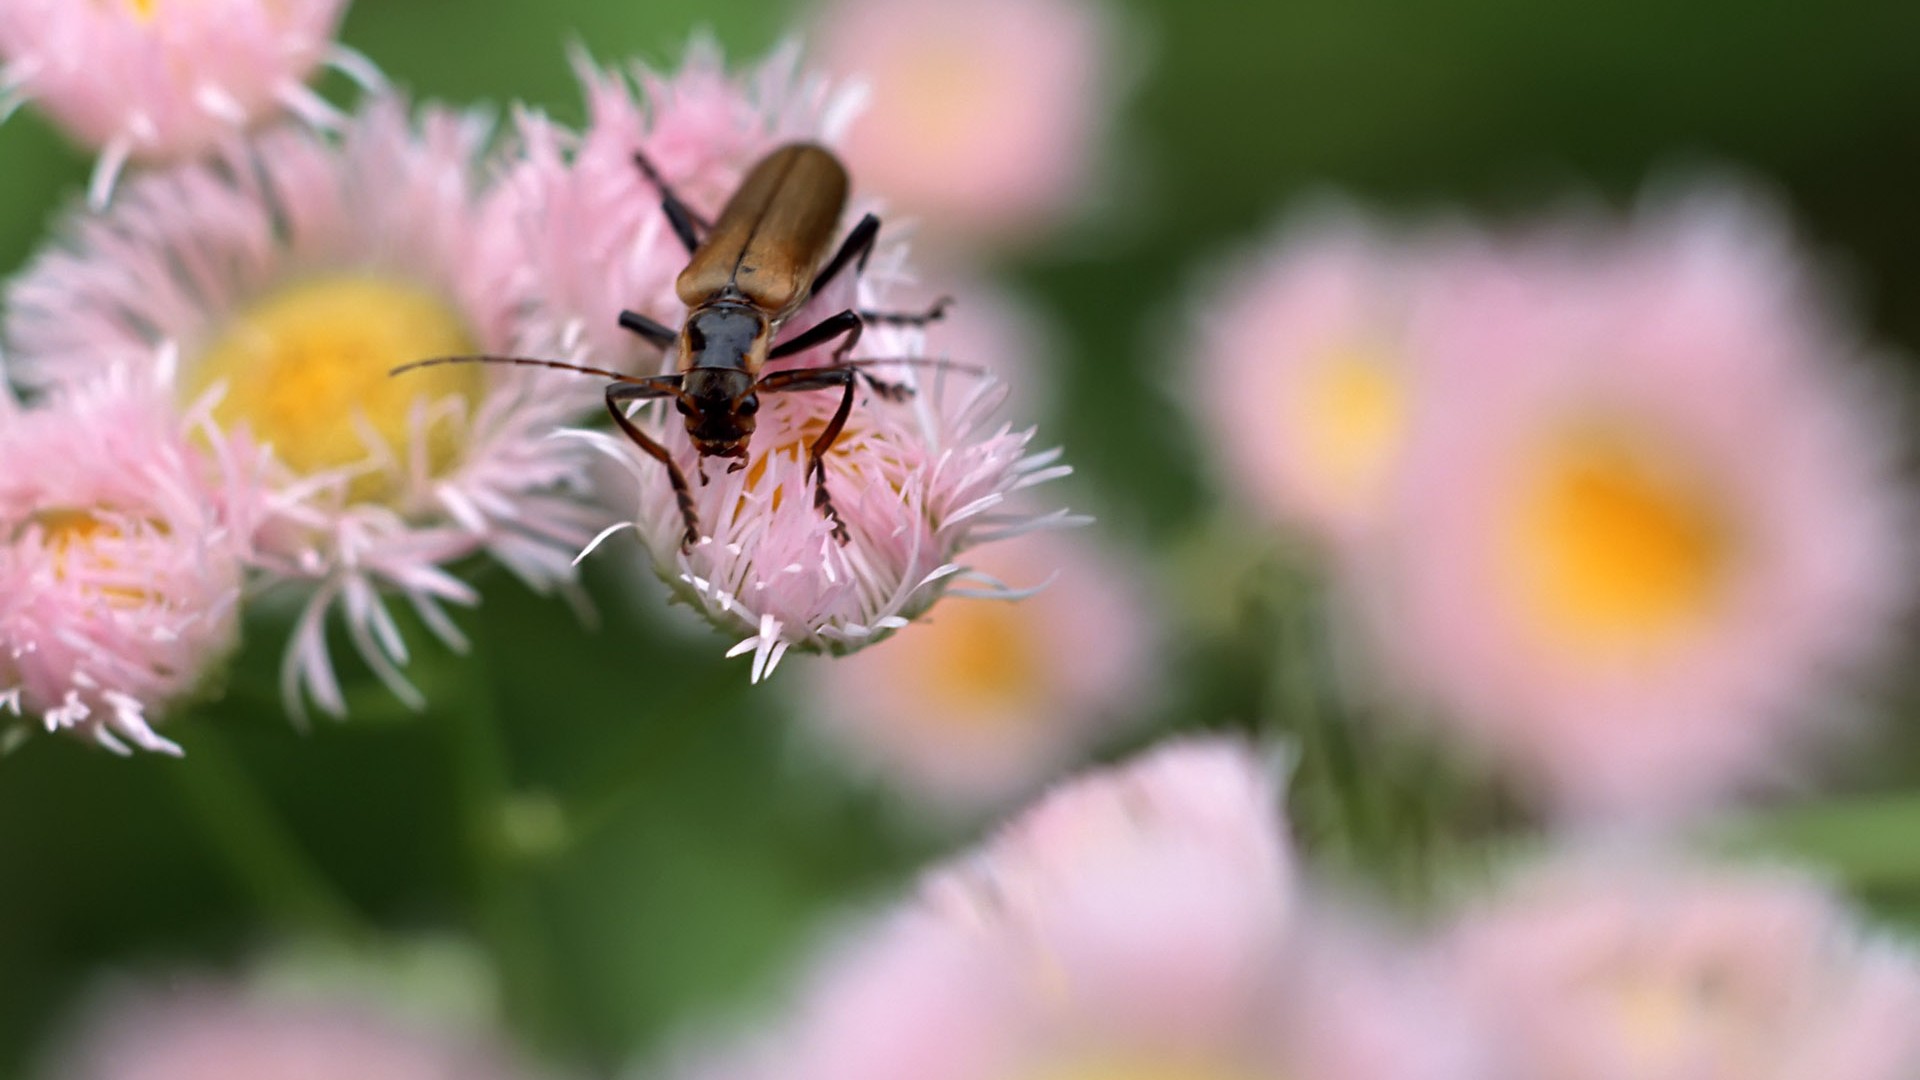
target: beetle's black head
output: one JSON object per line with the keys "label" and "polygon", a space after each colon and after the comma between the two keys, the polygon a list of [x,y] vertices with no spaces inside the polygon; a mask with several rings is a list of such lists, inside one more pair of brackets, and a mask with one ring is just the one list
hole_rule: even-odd
{"label": "beetle's black head", "polygon": [[700,456],[746,458],[748,440],[754,431],[758,400],[752,389],[754,380],[746,371],[735,368],[696,368],[684,374],[681,393],[675,405],[684,417],[688,434]]}

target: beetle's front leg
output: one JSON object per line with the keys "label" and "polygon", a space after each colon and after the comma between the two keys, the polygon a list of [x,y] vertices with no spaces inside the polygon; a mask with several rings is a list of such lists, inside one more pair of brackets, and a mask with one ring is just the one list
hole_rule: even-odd
{"label": "beetle's front leg", "polygon": [[807,475],[814,485],[814,506],[831,523],[835,539],[843,545],[849,542],[849,535],[843,520],[834,507],[826,483],[824,457],[837,440],[849,418],[854,399],[855,377],[852,369],[842,368],[804,369],[774,373],[763,378],[755,389],[764,392],[783,392],[824,389],[838,386],[843,388],[840,404],[825,428],[809,447]]}
{"label": "beetle's front leg", "polygon": [[[700,534],[695,507],[687,480],[665,447],[642,432],[626,415],[621,405],[625,401],[651,399],[678,393],[678,376],[660,377],[660,384],[614,384],[607,387],[605,397],[607,407],[619,428],[634,444],[666,467],[684,525],[682,551],[690,550],[698,541]],[[666,383],[667,379],[673,380],[670,388]]]}

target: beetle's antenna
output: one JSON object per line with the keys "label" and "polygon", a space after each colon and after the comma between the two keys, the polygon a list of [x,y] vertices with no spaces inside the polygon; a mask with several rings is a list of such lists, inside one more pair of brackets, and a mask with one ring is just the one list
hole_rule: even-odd
{"label": "beetle's antenna", "polygon": [[942,358],[908,357],[861,357],[814,367],[792,370],[828,371],[883,366],[904,366],[933,368],[943,370],[953,370],[988,378],[994,377],[992,372],[983,367]]}
{"label": "beetle's antenna", "polygon": [[647,383],[649,379],[620,373],[605,369],[546,359],[491,355],[466,355],[462,356],[442,357],[416,361],[392,368],[388,374],[395,376],[412,370],[439,365],[487,363],[509,365],[535,366],[599,376],[621,383]]}

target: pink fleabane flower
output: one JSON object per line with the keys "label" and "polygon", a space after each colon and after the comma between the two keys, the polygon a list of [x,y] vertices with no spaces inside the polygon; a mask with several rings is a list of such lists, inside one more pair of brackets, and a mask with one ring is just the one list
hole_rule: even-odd
{"label": "pink fleabane flower", "polygon": [[1588,850],[1565,853],[1530,871],[1464,917],[1448,948],[1460,985],[1473,1003],[1498,1020],[1514,1075],[1586,1080],[1895,1080],[1920,1074],[1920,957],[1866,934],[1830,891],[1794,873],[1690,864],[1672,853]]}
{"label": "pink fleabane flower", "polygon": [[177,755],[179,747],[153,730],[164,713],[213,679],[237,642],[242,575],[262,492],[258,471],[235,444],[195,445],[186,432],[204,421],[203,408],[182,419],[161,388],[119,370],[97,385],[61,394],[33,410],[0,409],[0,570],[0,707],[36,721],[48,731],[70,731],[123,754],[128,746]]}
{"label": "pink fleabane flower", "polygon": [[686,1074],[704,1080],[873,1080],[908,1075],[933,1080],[1115,1080],[1175,1076],[1184,1080],[1383,1080],[1477,1076],[1459,1017],[1428,996],[1430,982],[1418,965],[1380,966],[1352,946],[1358,935],[1307,930],[1277,812],[1279,793],[1271,768],[1240,746],[1214,741],[1170,746],[1132,765],[1065,786],[977,853],[935,874],[921,900],[829,953],[786,1021],[737,1050],[699,1063]]}
{"label": "pink fleabane flower", "polygon": [[403,102],[380,98],[351,119],[337,142],[290,126],[259,133],[214,164],[180,166],[135,177],[109,211],[67,219],[62,242],[43,253],[10,288],[7,333],[16,375],[39,386],[82,384],[106,363],[143,361],[159,346],[179,355],[182,403],[214,391],[213,420],[227,432],[247,434],[273,451],[272,500],[258,553],[276,578],[306,584],[312,591],[288,654],[284,678],[292,709],[308,694],[330,713],[345,707],[325,642],[326,612],[343,604],[350,637],[373,670],[410,704],[420,699],[398,670],[408,653],[379,592],[397,589],[439,637],[458,649],[463,643],[443,605],[475,603],[478,594],[446,569],[452,561],[485,551],[536,588],[571,581],[570,555],[601,520],[565,489],[584,489],[588,453],[551,432],[578,415],[579,398],[556,397],[525,368],[445,365],[389,376],[392,367],[421,358],[509,350],[514,336],[512,302],[495,277],[518,260],[509,207],[484,200],[475,171],[489,128],[477,118],[429,106],[414,120]]}
{"label": "pink fleabane flower", "polygon": [[1870,398],[1857,346],[1828,316],[1773,213],[1746,198],[1716,191],[1645,209],[1633,224],[1533,238],[1455,280],[1429,342],[1450,375],[1424,390],[1381,542],[1361,573],[1382,641],[1463,733],[1522,777],[1543,801],[1569,814],[1647,817],[1700,809],[1742,786],[1780,776],[1790,751],[1844,711],[1839,680],[1876,659],[1911,589],[1905,529],[1908,497],[1892,477],[1895,428]]}
{"label": "pink fleabane flower", "polygon": [[829,70],[867,85],[870,104],[853,123],[845,143],[848,161],[864,187],[914,222],[931,248],[967,251],[1010,245],[1073,216],[1089,202],[1124,77],[1116,13],[1095,0],[992,0],[960,6],[933,0],[834,0],[819,12],[811,34]]}
{"label": "pink fleabane flower", "polygon": [[991,589],[1019,589],[1009,598],[973,598],[960,581],[934,615],[903,632],[884,649],[818,664],[809,670],[814,690],[801,708],[834,745],[931,810],[953,813],[983,810],[1030,789],[1123,723],[1141,716],[1156,690],[1156,633],[1138,566],[1129,565],[1073,533],[1059,533],[989,548],[974,563],[972,574],[985,577]]}
{"label": "pink fleabane flower", "polygon": [[713,211],[722,204],[751,165],[778,145],[795,141],[835,141],[860,100],[800,68],[798,46],[784,45],[744,76],[728,74],[717,44],[696,38],[678,72],[670,75],[636,64],[628,73],[599,67],[579,52],[573,62],[586,98],[588,125],[577,134],[537,114],[520,116],[518,153],[501,184],[513,197],[524,255],[511,272],[508,287],[527,312],[516,347],[531,355],[569,357],[637,374],[651,374],[661,367],[660,351],[618,325],[619,313],[630,308],[676,328],[685,314],[673,284],[689,257],[661,211],[661,195],[635,165],[635,151],[644,151],[666,182],[693,206]]}
{"label": "pink fleabane flower", "polygon": [[1465,246],[1434,235],[1398,236],[1346,206],[1322,206],[1293,215],[1270,241],[1227,262],[1204,281],[1193,323],[1197,377],[1188,381],[1191,403],[1238,495],[1257,515],[1306,535],[1335,555],[1346,556],[1373,532],[1397,475],[1411,411],[1419,405],[1439,359],[1424,345],[1423,323],[1439,287],[1461,268]]}
{"label": "pink fleabane flower", "polygon": [[166,162],[208,152],[222,139],[283,111],[318,125],[331,126],[341,119],[337,111],[305,85],[321,64],[331,64],[369,87],[380,84],[379,74],[365,58],[331,41],[348,0],[98,0],[76,3],[65,0],[8,0],[0,14],[0,110],[31,100],[77,141],[101,153],[91,190],[93,204],[102,206],[127,161]]}
{"label": "pink fleabane flower", "polygon": [[[848,537],[844,545],[815,506],[806,453],[839,404],[838,390],[764,395],[746,468],[727,473],[724,459],[702,469],[678,417],[665,408],[636,418],[640,427],[667,447],[691,482],[703,538],[683,553],[684,522],[663,466],[618,437],[585,436],[631,469],[640,504],[633,523],[663,579],[718,625],[745,635],[737,650],[754,653],[753,678],[768,674],[790,648],[841,653],[886,637],[932,604],[970,546],[1069,519],[1064,513],[1034,514],[1008,503],[1015,491],[1066,473],[1054,453],[1028,454],[1030,435],[990,418],[1004,391],[989,380],[961,371],[883,365],[870,374],[914,390],[912,401],[887,400],[863,380],[850,420],[824,462],[827,486]],[[632,161],[639,149],[697,213],[714,214],[743,173],[774,146],[795,139],[831,139],[850,104],[817,80],[797,74],[793,52],[783,49],[745,81],[727,81],[710,46],[696,46],[683,71],[670,80],[642,69],[632,77],[646,91],[648,108],[638,105],[630,80],[580,64],[590,100],[591,126],[576,137],[534,117],[522,125],[527,160],[507,178],[534,261],[512,289],[529,315],[519,349],[536,355],[582,357],[616,369],[650,373],[663,364],[657,351],[616,327],[623,308],[678,327],[686,314],[671,285],[687,258],[660,211],[660,197]],[[900,245],[884,241],[862,274],[846,273],[789,320],[781,333],[789,337],[844,309],[889,310],[884,285],[902,275]],[[923,356],[921,331],[883,324],[867,327],[860,356],[914,360]],[[769,370],[826,364],[829,346],[771,365]]]}

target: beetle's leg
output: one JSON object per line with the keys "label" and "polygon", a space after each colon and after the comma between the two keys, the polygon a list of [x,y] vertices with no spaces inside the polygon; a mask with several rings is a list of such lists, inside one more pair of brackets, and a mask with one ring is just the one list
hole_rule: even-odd
{"label": "beetle's leg", "polygon": [[794,355],[843,335],[847,338],[833,353],[835,361],[843,360],[858,341],[863,328],[861,316],[852,310],[844,310],[825,319],[799,334],[773,347],[768,354],[769,361]]}
{"label": "beetle's leg", "polygon": [[778,372],[762,377],[756,388],[764,392],[779,392],[826,389],[836,386],[844,387],[839,406],[822,432],[809,447],[807,474],[814,484],[814,506],[831,523],[835,539],[844,546],[849,540],[847,529],[834,507],[826,485],[824,457],[837,439],[850,415],[855,389],[854,369],[837,367]]}
{"label": "beetle's leg", "polygon": [[[793,355],[844,334],[848,338],[833,354],[834,369],[845,363],[846,357],[857,343],[864,325],[864,315],[848,309],[826,319],[769,351],[769,360]],[[855,372],[879,397],[891,402],[905,401],[913,395],[913,389],[907,385],[880,380],[862,369]],[[800,389],[804,387],[789,385],[775,389]],[[801,369],[816,372],[831,368]],[[809,386],[803,388],[816,389],[821,386]]]}
{"label": "beetle's leg", "polygon": [[676,331],[642,314],[630,310],[619,313],[618,321],[620,326],[637,334],[659,348],[666,349],[673,345],[677,337]]}
{"label": "beetle's leg", "polygon": [[848,263],[857,260],[856,271],[863,271],[874,246],[881,221],[876,215],[869,213],[864,216],[849,233],[840,247],[816,275],[809,291],[811,295],[816,295],[844,270]]}
{"label": "beetle's leg", "polygon": [[682,550],[689,550],[699,539],[697,516],[689,487],[685,477],[665,447],[645,434],[626,415],[621,402],[673,396],[679,393],[679,376],[659,376],[642,383],[608,385],[605,395],[607,408],[622,431],[634,444],[666,467],[684,525]]}
{"label": "beetle's leg", "polygon": [[700,233],[711,231],[711,224],[694,212],[665,181],[643,151],[635,149],[633,156],[636,164],[661,194],[663,211],[675,233],[690,254],[698,250]]}
{"label": "beetle's leg", "polygon": [[870,324],[919,327],[944,318],[948,309],[955,300],[950,296],[942,296],[922,312],[885,312],[861,310],[857,313],[863,321]]}

